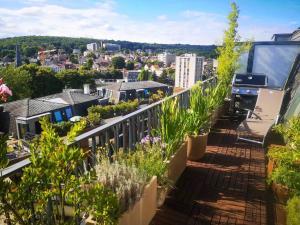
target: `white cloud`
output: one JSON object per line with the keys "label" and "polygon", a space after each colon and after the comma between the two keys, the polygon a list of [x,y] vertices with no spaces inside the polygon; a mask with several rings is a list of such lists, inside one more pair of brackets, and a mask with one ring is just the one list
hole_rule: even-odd
{"label": "white cloud", "polygon": [[[19,9],[10,9],[0,6],[0,16],[1,20],[0,37],[16,36],[21,35],[52,35],[61,36],[90,37],[102,39],[110,39],[136,41],[145,42],[168,43],[210,44],[216,44],[220,43],[227,22],[226,17],[221,15],[191,10],[185,11],[178,15],[176,19],[170,19],[165,15],[161,15],[151,20],[133,20],[127,15],[116,12],[116,3],[112,0],[106,0],[99,2],[89,8],[69,8],[64,6],[47,4],[46,0],[27,0],[27,2],[46,2],[43,4],[35,4],[26,6]],[[281,32],[274,27],[263,27],[246,25],[241,32],[242,37],[245,33],[249,38],[254,37],[259,40],[269,40],[273,32]]]}
{"label": "white cloud", "polygon": [[167,18],[167,16],[165,15],[160,15],[156,18],[159,20],[166,20]]}

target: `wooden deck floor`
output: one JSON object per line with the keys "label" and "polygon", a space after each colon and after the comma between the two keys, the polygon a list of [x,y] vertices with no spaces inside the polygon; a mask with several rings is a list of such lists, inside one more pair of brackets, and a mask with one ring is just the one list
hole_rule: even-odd
{"label": "wooden deck floor", "polygon": [[265,154],[263,149],[255,144],[244,143],[240,142],[236,143],[235,123],[229,120],[225,120],[218,123],[216,130],[210,134],[206,155],[198,162],[189,162],[185,171],[177,183],[175,188],[170,192],[164,204],[157,212],[151,224],[152,225],[205,225],[209,224],[214,225],[263,225],[267,224],[266,207],[266,201],[267,195],[265,181]]}

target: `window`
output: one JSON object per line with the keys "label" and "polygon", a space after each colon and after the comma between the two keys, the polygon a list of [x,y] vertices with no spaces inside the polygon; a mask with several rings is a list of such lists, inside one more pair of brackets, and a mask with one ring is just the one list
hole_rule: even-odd
{"label": "window", "polygon": [[60,122],[64,120],[63,119],[62,116],[61,111],[55,111],[54,114],[55,120],[56,122]]}
{"label": "window", "polygon": [[72,111],[71,107],[69,107],[65,109],[66,116],[68,120],[72,117]]}

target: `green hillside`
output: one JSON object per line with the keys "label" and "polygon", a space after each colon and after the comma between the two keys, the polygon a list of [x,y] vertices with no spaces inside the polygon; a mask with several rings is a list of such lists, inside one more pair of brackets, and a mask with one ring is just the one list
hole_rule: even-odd
{"label": "green hillside", "polygon": [[[7,56],[14,59],[15,51],[15,45],[19,44],[21,48],[21,55],[27,57],[31,57],[35,55],[39,49],[48,49],[59,48],[64,49],[67,53],[71,53],[73,48],[77,48],[83,51],[86,49],[86,44],[93,42],[100,42],[101,40],[88,38],[76,38],[66,37],[44,36],[23,36],[19,37],[16,37],[0,39],[0,58]],[[109,42],[119,44],[121,45],[122,49],[132,50],[143,49],[141,50],[150,49],[155,52],[161,52],[167,50],[174,53],[179,54],[187,52],[192,52],[197,54],[206,56],[215,57],[216,53],[215,54],[216,45],[199,45],[177,44],[159,44],[141,43],[135,42],[125,41],[103,40]]]}

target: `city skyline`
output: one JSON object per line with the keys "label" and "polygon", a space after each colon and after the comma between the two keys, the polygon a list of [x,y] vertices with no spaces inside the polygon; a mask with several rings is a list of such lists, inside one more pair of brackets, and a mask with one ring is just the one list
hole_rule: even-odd
{"label": "city skyline", "polygon": [[[150,3],[144,0],[135,2],[127,0],[90,0],[76,1],[64,0],[60,1],[54,0],[0,0],[0,38],[29,35],[42,35],[97,38],[98,39],[108,39],[155,43],[206,44],[220,44],[222,35],[226,27],[227,20],[226,16],[230,9],[229,1],[179,1],[166,0],[162,1],[155,0]],[[240,0],[236,2],[240,9],[239,30],[242,40],[249,39],[262,41],[269,40],[274,33],[293,32],[300,24],[300,18],[297,13],[300,9],[300,3],[294,0],[284,1],[252,1]]]}

